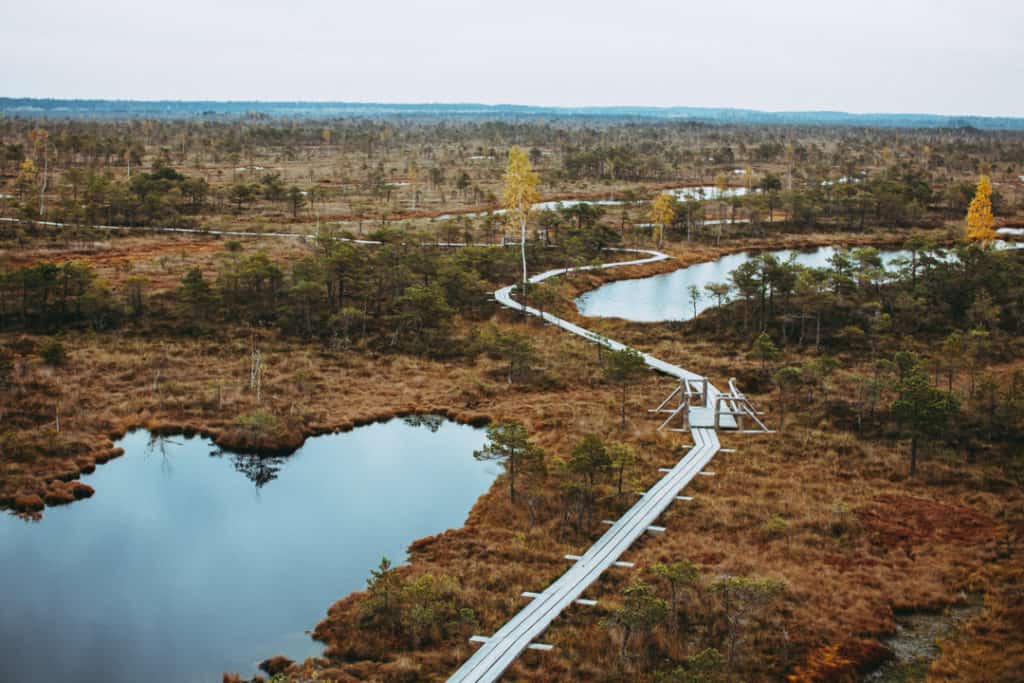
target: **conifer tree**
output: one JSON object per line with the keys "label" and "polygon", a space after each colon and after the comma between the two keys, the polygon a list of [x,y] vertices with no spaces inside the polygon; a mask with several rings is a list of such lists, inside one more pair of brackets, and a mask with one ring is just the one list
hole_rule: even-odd
{"label": "conifer tree", "polygon": [[979,179],[975,196],[969,206],[966,218],[967,230],[967,241],[989,243],[997,237],[994,228],[994,219],[992,213],[991,197],[992,189],[991,182],[988,176],[982,175]]}
{"label": "conifer tree", "polygon": [[517,474],[538,475],[545,471],[544,452],[529,440],[525,427],[518,422],[504,421],[487,427],[488,443],[482,448],[474,452],[474,457],[479,460],[496,460],[504,463],[509,477],[510,501],[516,502],[516,492],[515,485]]}

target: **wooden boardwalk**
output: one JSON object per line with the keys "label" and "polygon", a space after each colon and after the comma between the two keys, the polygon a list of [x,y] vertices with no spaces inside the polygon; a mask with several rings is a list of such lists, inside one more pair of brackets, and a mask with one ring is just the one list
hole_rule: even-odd
{"label": "wooden boardwalk", "polygon": [[[448,680],[455,683],[496,681],[513,661],[527,648],[550,649],[548,645],[534,642],[566,607],[580,600],[585,590],[604,572],[614,566],[632,567],[619,559],[643,533],[665,531],[653,524],[677,498],[687,499],[678,495],[703,469],[721,448],[715,428],[715,408],[720,392],[705,377],[646,354],[642,354],[646,366],[685,382],[698,382],[707,387],[704,405],[689,408],[688,424],[695,445],[659,481],[641,495],[638,502],[621,517],[581,556],[566,556],[575,563],[543,592],[528,594],[532,601],[490,637],[474,636],[473,641],[483,644]],[[497,290],[494,297],[500,304],[541,318],[548,323],[613,350],[622,350],[627,346],[555,316],[512,300],[513,285]],[[571,271],[618,267],[656,262],[671,258],[662,252],[641,250],[618,250],[646,255],[639,259],[577,268],[556,269],[531,277],[529,282],[539,282]],[[731,415],[719,415],[719,426],[730,429],[738,426]]]}
{"label": "wooden boardwalk", "polygon": [[[515,286],[510,285],[496,291],[494,296],[497,302],[511,309],[522,311],[539,318],[552,325],[612,350],[628,349],[626,345],[603,336],[551,314],[523,304],[512,299],[512,292]],[[645,264],[671,259],[668,255],[657,251],[633,249],[609,249],[609,251],[643,254],[645,258],[582,267],[550,270],[531,277],[528,281],[535,283],[569,272],[611,268]],[[640,352],[645,364],[652,369],[683,381],[705,382],[708,378],[657,358],[650,354]],[[690,425],[714,427],[713,408],[718,397],[722,393],[708,380],[706,406],[691,408]],[[729,416],[722,416],[720,426],[727,429],[735,428],[735,421]]]}
{"label": "wooden boardwalk", "polygon": [[[705,377],[642,352],[644,363],[652,369],[678,379],[687,386],[698,383],[704,388],[703,405],[687,408],[687,424],[694,441],[693,447],[653,486],[581,556],[566,556],[574,564],[542,593],[523,594],[532,601],[490,637],[474,636],[471,640],[484,644],[450,677],[448,681],[496,681],[522,651],[528,648],[546,650],[552,646],[533,642],[567,606],[574,603],[594,605],[596,601],[581,599],[582,594],[603,572],[614,566],[632,567],[631,563],[620,561],[620,557],[645,532],[659,533],[666,530],[653,524],[676,499],[689,500],[679,494],[703,469],[721,448],[715,428],[735,429],[738,425],[731,414],[720,414],[716,425],[715,414],[719,396],[725,396]],[[495,291],[495,299],[504,306],[533,315],[566,331],[613,350],[621,350],[628,347],[556,316],[516,302],[511,296],[514,285]],[[93,226],[99,229],[114,231],[139,231],[202,234],[232,237],[262,237],[311,240],[316,236],[301,233],[236,231],[165,227]],[[576,270],[588,270],[646,264],[669,259],[668,255],[657,251],[633,249],[608,249],[612,251],[640,254],[643,258],[582,267],[550,270],[529,278],[534,283]],[[343,241],[370,246],[379,245],[379,241],[348,238]],[[464,243],[434,243],[443,247],[464,247]],[[38,221],[42,225],[64,227],[62,223]],[[0,218],[1,222],[17,222],[17,219]]]}
{"label": "wooden boardwalk", "polygon": [[619,562],[619,558],[641,535],[645,533],[692,479],[704,468],[721,447],[714,429],[700,427],[692,430],[695,444],[669,472],[643,495],[637,503],[621,517],[560,577],[536,597],[482,645],[448,680],[452,682],[496,681],[510,664],[545,631],[551,622],[567,607],[580,598],[586,589],[604,572]]}

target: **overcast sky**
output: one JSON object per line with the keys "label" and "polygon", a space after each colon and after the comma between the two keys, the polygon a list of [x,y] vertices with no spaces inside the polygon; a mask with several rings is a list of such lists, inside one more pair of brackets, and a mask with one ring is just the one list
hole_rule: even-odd
{"label": "overcast sky", "polygon": [[8,2],[0,13],[0,95],[71,98],[464,102],[569,105],[729,106],[770,110],[828,109],[861,112],[906,112],[1024,116],[1024,0],[720,0],[660,2],[652,0],[514,0],[505,2],[458,0],[272,0],[49,0]]}

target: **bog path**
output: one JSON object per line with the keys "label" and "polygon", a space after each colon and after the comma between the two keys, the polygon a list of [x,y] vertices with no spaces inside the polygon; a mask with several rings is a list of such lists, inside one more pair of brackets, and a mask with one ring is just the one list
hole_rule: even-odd
{"label": "bog path", "polygon": [[[483,645],[447,679],[452,682],[478,682],[497,681],[512,662],[526,649],[550,650],[552,645],[534,642],[565,609],[575,603],[592,607],[597,602],[582,597],[587,588],[606,571],[614,567],[632,568],[633,564],[619,559],[643,533],[663,533],[666,528],[653,525],[664,511],[677,500],[689,501],[681,492],[721,449],[716,428],[735,429],[737,425],[731,414],[715,416],[721,392],[704,376],[639,351],[649,368],[679,380],[685,391],[698,386],[703,396],[702,405],[685,406],[693,445],[673,467],[664,469],[664,477],[639,495],[639,500],[581,555],[565,556],[572,564],[561,576],[541,592],[522,594],[531,601],[491,636],[474,636],[470,639]],[[534,316],[555,327],[612,350],[622,350],[630,347],[551,314],[523,304],[511,297],[516,285],[509,285],[494,292],[495,300],[505,307]],[[299,233],[194,229],[190,228],[106,226],[95,226],[100,230],[178,233],[235,237],[262,237],[313,240],[316,236]],[[545,271],[529,278],[529,282],[536,283],[571,272],[639,265],[672,259],[660,251],[633,249],[610,249],[609,251],[638,255],[636,259]],[[353,243],[371,246],[382,244],[375,240],[346,239]],[[37,221],[40,226],[67,227],[59,222]],[[434,243],[443,247],[464,247],[466,243]],[[0,222],[22,222],[17,219],[0,218]]]}
{"label": "bog path", "polygon": [[[654,525],[661,514],[677,500],[688,501],[680,493],[704,468],[721,449],[716,429],[714,412],[721,392],[703,376],[645,353],[641,353],[645,364],[652,369],[678,379],[683,387],[700,385],[706,393],[702,406],[689,407],[689,426],[694,444],[673,467],[654,485],[639,495],[639,501],[624,514],[581,556],[565,556],[572,564],[561,576],[540,593],[523,593],[531,601],[490,637],[474,636],[471,640],[483,644],[448,680],[452,682],[482,682],[498,680],[510,664],[526,649],[549,650],[552,646],[535,641],[566,608],[575,603],[592,607],[596,602],[582,597],[587,588],[603,573],[613,567],[631,568],[633,564],[619,559],[643,533],[662,533],[666,529]],[[625,345],[546,312],[522,304],[512,299],[513,285],[496,290],[495,298],[501,305],[541,318],[544,322],[612,350],[630,348]],[[620,249],[615,251],[637,254],[643,258],[580,267],[550,270],[528,278],[532,284],[574,271],[622,267],[663,261],[672,257],[657,251]],[[718,425],[723,428],[736,428],[736,422],[730,414],[719,417]]]}

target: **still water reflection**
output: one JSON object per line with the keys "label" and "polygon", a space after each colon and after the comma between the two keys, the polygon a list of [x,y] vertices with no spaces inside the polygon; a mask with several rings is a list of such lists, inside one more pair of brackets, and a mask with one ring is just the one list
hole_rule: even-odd
{"label": "still water reflection", "polygon": [[[704,289],[705,284],[728,282],[730,273],[740,265],[753,257],[755,253],[741,252],[727,255],[714,261],[697,264],[671,272],[650,277],[612,282],[577,297],[576,304],[582,315],[594,317],[617,317],[638,322],[654,322],[668,320],[688,320],[694,318],[694,308],[687,291],[692,284],[700,289],[702,297],[697,303],[697,314],[717,304]],[[784,262],[792,257],[795,262],[808,267],[826,267],[836,250],[832,247],[824,247],[810,251],[781,250],[768,252]],[[909,252],[898,250],[878,251],[888,270],[897,259],[909,257]]]}
{"label": "still water reflection", "polygon": [[94,498],[46,511],[39,523],[0,514],[0,681],[219,681],[223,670],[254,674],[258,660],[281,652],[296,660],[319,652],[319,646],[307,634],[334,600],[363,587],[370,570],[385,554],[398,563],[412,540],[461,525],[478,496],[489,488],[501,466],[475,460],[471,453],[485,443],[484,431],[438,418],[422,417],[363,426],[351,432],[311,438],[291,457],[266,459],[219,452],[206,438],[152,438],[146,431],[131,432],[120,443],[126,454],[82,479],[98,490]]}

